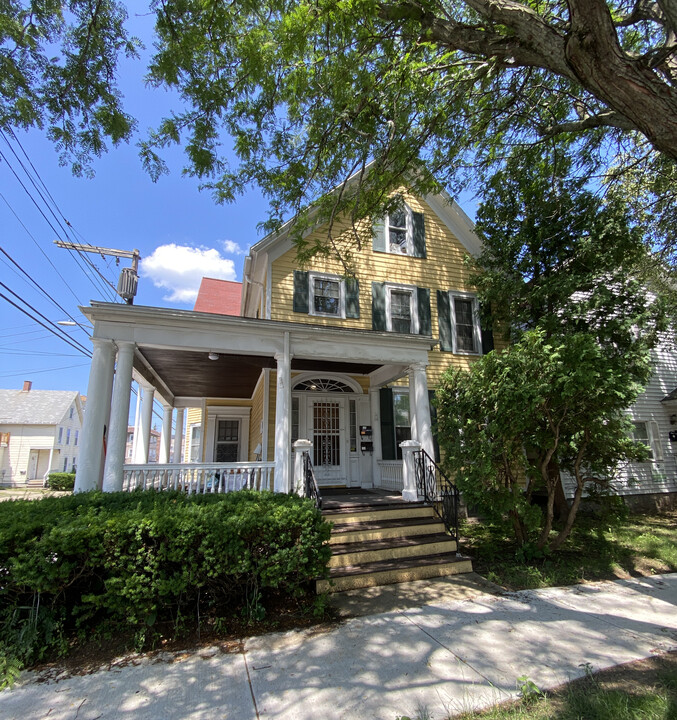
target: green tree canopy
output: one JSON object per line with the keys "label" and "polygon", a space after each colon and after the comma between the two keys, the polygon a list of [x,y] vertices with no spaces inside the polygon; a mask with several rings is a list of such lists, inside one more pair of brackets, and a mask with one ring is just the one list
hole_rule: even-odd
{"label": "green tree canopy", "polygon": [[[419,193],[433,188],[432,176],[453,189],[486,166],[500,163],[510,145],[563,136],[574,138],[583,174],[640,167],[647,182],[674,206],[674,186],[660,188],[652,179],[667,169],[670,174],[677,158],[676,13],[673,0],[542,0],[255,0],[228,3],[206,0],[156,0],[150,5],[157,17],[157,51],[149,72],[150,83],[177,89],[185,103],[142,146],[143,161],[155,176],[163,170],[161,147],[167,143],[184,142],[190,171],[221,200],[231,200],[250,183],[258,183],[271,200],[270,228],[314,202],[314,218],[330,220],[345,210],[356,220],[383,210],[390,193],[406,175]],[[121,53],[134,53],[135,45],[124,29],[125,5],[114,0],[7,0],[0,9],[0,127],[43,124],[62,149],[82,164],[82,153],[100,152],[107,136],[115,142],[132,136],[132,121],[122,110],[115,88],[115,65]],[[228,152],[226,134],[232,138],[238,159],[231,165]],[[297,225],[298,240],[309,218],[303,214]],[[344,181],[355,174],[358,180],[348,188]]]}
{"label": "green tree canopy", "polygon": [[[604,202],[578,182],[567,178],[572,158],[559,146],[541,157],[534,148],[517,148],[489,184],[478,212],[478,225],[485,247],[474,263],[480,300],[506,329],[513,343],[506,353],[491,353],[475,363],[469,371],[451,370],[445,375],[438,397],[439,438],[446,453],[445,462],[469,500],[493,515],[510,514],[519,542],[526,543],[538,529],[537,547],[557,548],[569,534],[585,489],[594,483],[608,489],[620,463],[641,456],[644,451],[629,438],[630,422],[624,415],[651,375],[651,351],[664,327],[664,304],[639,276],[648,253],[639,230],[630,226],[627,207],[614,195]],[[564,525],[555,540],[550,537],[563,471],[573,478],[575,494]],[[543,516],[529,504],[535,491],[548,496]]]}

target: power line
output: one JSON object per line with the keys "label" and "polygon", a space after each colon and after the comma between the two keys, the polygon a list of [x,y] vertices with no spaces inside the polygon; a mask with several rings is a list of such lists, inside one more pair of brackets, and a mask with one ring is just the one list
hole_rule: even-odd
{"label": "power line", "polygon": [[[62,233],[67,239],[70,234],[54,211],[34,179],[1,129],[0,134],[38,194],[40,198],[60,229],[61,233],[54,226],[9,162],[6,156],[0,150],[0,155],[50,227],[57,237],[62,237]],[[75,255],[71,252],[71,256],[84,274],[96,289],[103,292],[109,299],[115,299],[107,284],[115,291],[115,287],[103,275],[90,259],[79,253]],[[71,227],[48,190],[47,192],[61,217],[68,227]],[[92,268],[98,277],[90,275],[86,268],[82,266],[83,261]],[[41,184],[46,187],[44,183],[40,177]],[[95,278],[99,286],[94,282]]]}
{"label": "power line", "polygon": [[[42,326],[51,333],[65,342],[75,349],[81,352],[91,358],[91,352],[77,341],[70,337],[58,328],[61,334],[52,328],[42,322],[23,308],[18,305],[5,295],[0,292],[0,296],[16,308]],[[27,302],[23,300],[7,286],[0,282],[0,286],[4,288],[26,305],[34,312],[53,325],[55,324],[43,315]]]}
{"label": "power line", "polygon": [[78,327],[90,337],[88,330],[59,303],[46,292],[28,273],[22,266],[18,263],[0,246],[0,251],[38,290],[40,292],[73,321],[77,324]]}
{"label": "power line", "polygon": [[40,374],[47,372],[54,372],[67,369],[78,368],[87,366],[87,363],[80,363],[72,365],[54,368],[43,369],[37,370],[24,370],[20,372],[14,373],[0,373],[0,377],[11,377]]}

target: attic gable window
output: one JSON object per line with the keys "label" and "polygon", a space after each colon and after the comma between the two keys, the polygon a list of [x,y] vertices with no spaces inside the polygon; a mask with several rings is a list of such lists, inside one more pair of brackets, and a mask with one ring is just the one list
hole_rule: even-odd
{"label": "attic gable window", "polygon": [[400,207],[387,215],[381,220],[375,221],[373,225],[373,251],[422,258],[426,258],[426,237],[425,218],[423,214],[412,210],[407,204],[403,203]]}
{"label": "attic gable window", "polygon": [[413,236],[412,228],[411,211],[407,206],[403,206],[387,216],[386,226],[388,238],[388,252],[392,253],[407,254],[412,254]]}

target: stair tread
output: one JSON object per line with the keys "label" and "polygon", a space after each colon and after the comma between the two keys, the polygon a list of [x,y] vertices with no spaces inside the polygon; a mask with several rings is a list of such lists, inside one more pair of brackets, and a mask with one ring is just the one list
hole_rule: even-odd
{"label": "stair tread", "polygon": [[370,503],[358,504],[347,504],[340,507],[336,507],[326,508],[322,510],[323,516],[331,516],[356,513],[364,513],[393,510],[401,510],[411,508],[432,507],[429,503],[419,502],[406,503],[400,502],[399,503],[369,504]]}
{"label": "stair tread", "polygon": [[459,556],[455,553],[446,553],[416,557],[390,560],[385,560],[353,566],[336,567],[330,569],[330,578],[368,574],[386,571],[390,571],[407,569],[424,566],[452,564],[470,561],[471,558],[464,556]]}
{"label": "stair tread", "polygon": [[332,535],[338,535],[344,533],[402,527],[438,524],[442,521],[435,517],[408,517],[404,518],[393,518],[350,523],[335,523],[332,529]]}
{"label": "stair tread", "polygon": [[445,533],[434,533],[434,534],[407,536],[401,536],[384,539],[364,541],[357,543],[343,543],[331,545],[332,555],[340,555],[348,553],[357,553],[399,547],[403,547],[436,543],[445,541],[454,542],[453,538]]}

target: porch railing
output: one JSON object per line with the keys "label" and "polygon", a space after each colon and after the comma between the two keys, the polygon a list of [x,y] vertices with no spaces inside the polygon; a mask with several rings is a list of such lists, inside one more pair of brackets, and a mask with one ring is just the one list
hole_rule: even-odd
{"label": "porch railing", "polygon": [[413,451],[417,491],[424,500],[432,504],[435,512],[442,521],[446,529],[458,544],[459,541],[459,525],[458,521],[459,493],[457,486],[450,480],[436,462],[423,450]]}
{"label": "porch railing", "polygon": [[222,493],[244,489],[273,490],[273,478],[274,462],[239,462],[235,463],[132,464],[123,466],[123,491],[131,491],[136,489],[179,490],[189,494]]}
{"label": "porch railing", "polygon": [[308,452],[304,452],[303,457],[304,496],[313,500],[314,500],[316,506],[320,511],[322,508],[322,498],[314,472],[313,466]]}
{"label": "porch railing", "polygon": [[380,489],[395,491],[402,491],[403,487],[403,464],[401,460],[379,460],[377,464],[380,472],[379,485]]}

